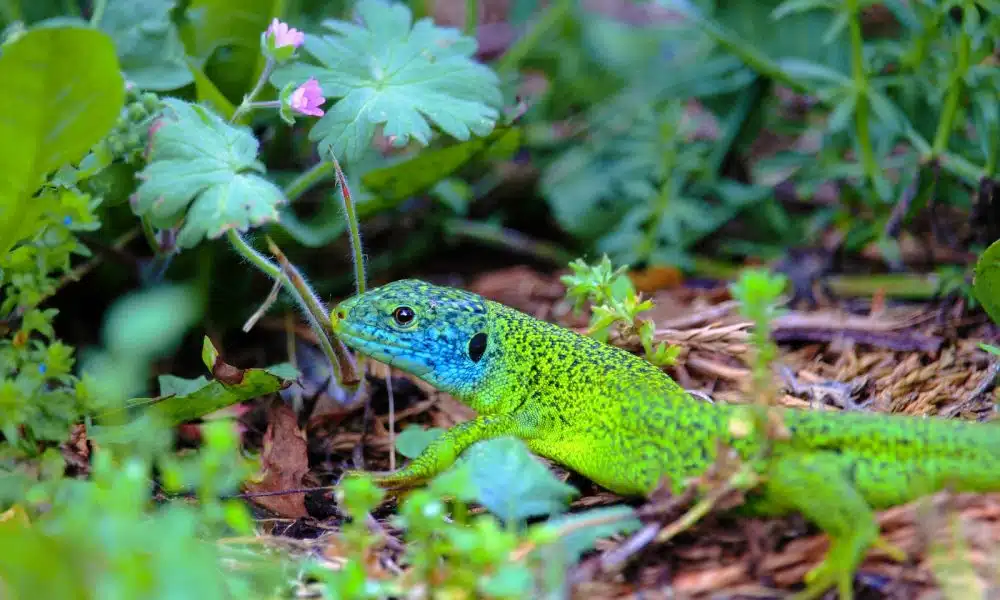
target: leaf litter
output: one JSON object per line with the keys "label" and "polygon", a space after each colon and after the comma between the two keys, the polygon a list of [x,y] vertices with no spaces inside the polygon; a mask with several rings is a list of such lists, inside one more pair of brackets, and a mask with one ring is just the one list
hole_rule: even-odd
{"label": "leaf litter", "polygon": [[[997,365],[976,343],[990,338],[993,330],[984,316],[961,316],[960,307],[940,303],[893,305],[877,298],[862,308],[830,305],[788,311],[774,324],[781,351],[774,374],[781,405],[822,410],[859,410],[993,420]],[[587,578],[574,580],[573,598],[774,598],[795,588],[826,554],[827,538],[798,515],[780,519],[737,519],[712,510],[706,517],[664,544],[648,543],[660,526],[648,524],[631,534],[601,540],[576,565]],[[995,551],[1000,545],[1000,494],[941,493],[877,514],[885,540],[907,552],[909,559],[901,564],[873,549],[856,573],[856,587],[864,598],[940,598],[943,590],[979,598],[998,586]],[[304,436],[296,431],[293,411],[271,408],[264,457],[267,475],[257,490],[299,489],[304,479],[326,485],[335,484],[361,440],[366,469],[387,470],[395,439],[391,439],[385,378],[391,376],[394,392],[394,430],[396,437],[409,426],[446,429],[475,415],[453,398],[400,371],[373,362],[365,390],[372,412],[368,431],[362,432],[363,399],[357,398],[333,419],[307,419]],[[680,286],[678,277],[659,275],[644,287],[666,287],[653,292],[656,338],[684,348],[679,361],[667,371],[689,390],[721,402],[744,402],[750,386],[748,327],[723,287]],[[546,274],[521,266],[483,274],[465,283],[468,289],[536,316],[580,331],[586,327],[586,316],[573,314],[557,274]],[[330,493],[323,493],[311,500],[272,507],[282,520],[294,520],[302,526],[285,530],[284,536],[314,538],[306,545],[327,558],[339,555],[335,542],[340,516]],[[560,480],[571,482],[582,492],[570,505],[572,511],[623,503],[622,499],[543,459]],[[390,501],[375,511],[372,526],[385,535],[380,568],[398,569],[399,531],[389,523],[396,506]],[[638,351],[638,341],[613,336],[611,342]],[[617,565],[609,571],[592,567],[599,562]]]}

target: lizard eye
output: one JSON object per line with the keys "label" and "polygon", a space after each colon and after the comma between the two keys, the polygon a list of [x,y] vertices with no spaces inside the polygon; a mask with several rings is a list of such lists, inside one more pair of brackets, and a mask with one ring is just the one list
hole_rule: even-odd
{"label": "lizard eye", "polygon": [[414,312],[411,308],[404,306],[396,308],[393,312],[393,317],[397,324],[401,326],[406,326],[413,322],[415,316]]}
{"label": "lizard eye", "polygon": [[479,362],[485,352],[487,345],[487,334],[482,332],[481,332],[474,335],[470,340],[468,347],[469,356],[473,362]]}

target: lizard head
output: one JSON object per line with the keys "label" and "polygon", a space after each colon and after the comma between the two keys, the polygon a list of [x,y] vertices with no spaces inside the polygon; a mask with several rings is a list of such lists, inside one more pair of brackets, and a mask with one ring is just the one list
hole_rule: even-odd
{"label": "lizard head", "polygon": [[418,280],[400,280],[368,291],[341,302],[331,313],[334,333],[348,346],[365,355],[413,374],[443,391],[461,396],[473,389],[486,375],[491,353],[488,305],[485,299],[469,292],[434,285]]}

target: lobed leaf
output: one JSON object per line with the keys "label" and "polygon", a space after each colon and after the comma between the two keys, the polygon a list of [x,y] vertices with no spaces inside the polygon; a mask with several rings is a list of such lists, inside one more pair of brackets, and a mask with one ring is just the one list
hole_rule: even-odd
{"label": "lobed leaf", "polygon": [[474,61],[475,41],[460,34],[457,29],[436,27],[428,17],[412,24],[412,14],[407,6],[397,3],[388,4],[380,0],[361,0],[355,7],[364,26],[344,21],[328,20],[323,24],[331,33],[323,36],[307,35],[304,47],[322,66],[295,63],[277,69],[270,81],[280,89],[290,83],[298,85],[313,77],[317,79],[326,97],[340,98],[312,128],[309,139],[319,142],[319,151],[349,160],[360,158],[369,145],[378,128],[399,147],[413,140],[427,146],[432,134],[432,125],[460,141],[489,134],[499,117],[498,107],[502,100],[497,77],[489,68]]}
{"label": "lobed leaf", "polygon": [[231,228],[244,232],[250,227],[278,220],[278,207],[286,202],[280,189],[261,175],[266,168],[257,159],[258,141],[248,128],[232,126],[204,107],[171,98],[163,101],[172,116],[163,118],[162,124],[153,136],[150,164],[137,175],[142,181],[136,192],[135,212],[141,216],[146,216],[154,226],[166,228],[184,222],[177,239],[179,247],[191,248],[205,238],[215,239]]}

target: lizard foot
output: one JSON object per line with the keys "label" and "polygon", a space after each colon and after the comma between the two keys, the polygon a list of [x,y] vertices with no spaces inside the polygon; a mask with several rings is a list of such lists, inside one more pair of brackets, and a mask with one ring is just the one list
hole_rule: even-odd
{"label": "lizard foot", "polygon": [[823,595],[831,586],[836,585],[839,593],[839,600],[853,600],[853,578],[851,570],[845,570],[829,555],[824,561],[805,575],[804,579],[806,587],[790,597],[790,600],[813,600]]}
{"label": "lizard foot", "polygon": [[[865,552],[864,537],[850,538],[834,538],[825,560],[805,575],[806,588],[792,596],[792,600],[810,600],[820,597],[833,586],[837,587],[839,600],[853,600],[853,574]],[[875,536],[870,543],[871,547],[880,549],[893,559],[901,562],[906,560],[906,553],[880,536]]]}

